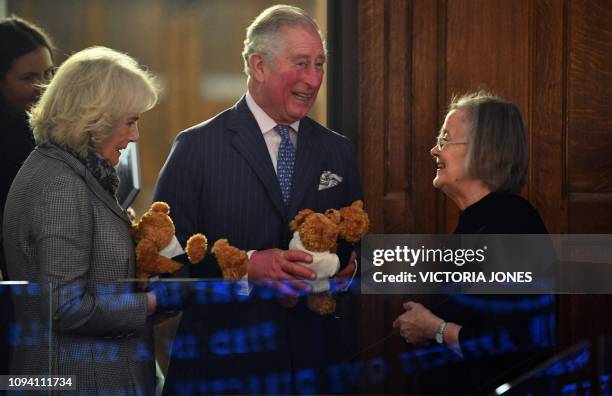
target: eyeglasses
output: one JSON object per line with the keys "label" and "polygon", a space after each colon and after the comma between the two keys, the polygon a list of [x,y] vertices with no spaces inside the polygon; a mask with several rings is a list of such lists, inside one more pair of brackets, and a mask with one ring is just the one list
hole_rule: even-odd
{"label": "eyeglasses", "polygon": [[438,135],[436,139],[436,146],[439,151],[443,149],[445,145],[458,144],[466,144],[469,142],[465,141],[461,142],[453,141],[448,140],[445,134],[443,135]]}

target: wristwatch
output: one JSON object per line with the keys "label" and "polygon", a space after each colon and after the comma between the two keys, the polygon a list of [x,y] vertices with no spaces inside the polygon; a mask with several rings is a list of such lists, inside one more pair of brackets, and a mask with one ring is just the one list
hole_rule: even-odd
{"label": "wristwatch", "polygon": [[437,330],[435,335],[435,339],[438,344],[443,344],[444,342],[444,332],[448,324],[446,321],[443,321],[439,326]]}

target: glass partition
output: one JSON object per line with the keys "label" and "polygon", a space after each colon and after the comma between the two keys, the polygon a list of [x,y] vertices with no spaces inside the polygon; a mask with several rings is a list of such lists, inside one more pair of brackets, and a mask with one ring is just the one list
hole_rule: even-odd
{"label": "glass partition", "polygon": [[[550,295],[501,297],[496,295],[404,295],[401,299],[419,301],[437,311],[445,307],[465,318],[476,314],[497,318],[461,342],[460,352],[432,342],[413,345],[405,343],[391,323],[371,323],[360,308],[368,299],[388,306],[393,295],[362,295],[356,284],[342,293],[334,293],[336,308],[332,314],[321,315],[309,309],[307,296],[301,296],[295,307],[270,284],[250,284],[212,280],[189,280],[160,279],[146,283],[129,281],[54,289],[50,286],[23,282],[0,282],[0,299],[2,306],[2,389],[34,389],[44,393],[73,389],[89,391],[93,394],[125,394],[142,387],[139,391],[187,395],[214,394],[366,394],[375,386],[384,387],[394,375],[404,377],[406,386],[400,390],[386,389],[384,393],[413,394],[584,394],[609,394],[612,345],[609,338],[603,337],[559,350],[555,344],[555,297]],[[148,317],[134,297],[148,292],[156,294],[157,313]],[[362,330],[368,327],[378,329],[379,339],[366,339]],[[111,314],[102,314],[102,307]]]}

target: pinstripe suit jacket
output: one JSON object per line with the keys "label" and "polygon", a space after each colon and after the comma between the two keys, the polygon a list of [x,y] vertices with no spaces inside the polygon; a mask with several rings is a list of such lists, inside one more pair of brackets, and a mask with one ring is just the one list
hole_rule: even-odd
{"label": "pinstripe suit jacket", "polygon": [[[163,200],[170,204],[178,238],[183,244],[188,236],[196,232],[204,232],[212,243],[221,238],[228,238],[231,244],[245,250],[277,248],[287,249],[291,235],[287,224],[300,209],[309,208],[318,211],[345,206],[363,197],[353,146],[345,137],[329,130],[307,117],[301,120],[297,136],[297,149],[292,192],[288,210],[284,207],[280,189],[266,143],[255,119],[243,97],[235,106],[206,121],[179,134],[159,177],[154,200]],[[201,361],[185,360],[173,356],[166,384],[172,394],[172,383],[230,377],[283,372],[296,367],[314,367],[326,364],[326,354],[338,340],[332,328],[340,321],[312,314],[301,305],[289,312],[274,301],[252,301],[248,304],[212,304],[184,312],[177,338],[197,335]],[[212,335],[256,325],[268,321],[275,326],[275,347],[271,350],[243,354],[212,356],[208,346]],[[321,175],[327,170],[343,178],[342,182],[333,188],[319,189]],[[203,265],[194,267],[192,277],[206,276]],[[235,388],[224,391],[248,393],[247,389]],[[224,392],[215,388],[214,393]]]}
{"label": "pinstripe suit jacket", "polygon": [[[170,204],[178,238],[183,244],[188,236],[196,232],[204,232],[212,243],[220,238],[228,238],[231,244],[246,250],[276,248],[286,249],[291,236],[288,223],[300,209],[309,208],[318,211],[345,206],[362,197],[361,183],[358,175],[353,146],[347,138],[329,130],[307,117],[301,120],[299,128],[293,186],[289,208],[285,209],[275,171],[262,134],[243,97],[235,106],[211,119],[184,131],[177,138],[168,159],[162,170],[156,187],[155,200],[164,200]],[[344,178],[340,184],[332,188],[319,190],[320,176],[326,170]]]}
{"label": "pinstripe suit jacket", "polygon": [[144,293],[136,293],[130,284],[112,283],[123,278],[133,278],[135,273],[134,247],[129,232],[130,222],[113,197],[101,187],[93,175],[72,155],[54,146],[36,147],[22,166],[11,188],[6,205],[3,224],[4,244],[9,273],[12,279],[30,281],[36,285],[13,294],[18,322],[14,334],[15,351],[12,363],[12,373],[76,375],[76,388],[91,394],[122,391],[126,394],[152,394],[154,385],[154,368],[151,350],[150,327],[146,319],[146,297]]}

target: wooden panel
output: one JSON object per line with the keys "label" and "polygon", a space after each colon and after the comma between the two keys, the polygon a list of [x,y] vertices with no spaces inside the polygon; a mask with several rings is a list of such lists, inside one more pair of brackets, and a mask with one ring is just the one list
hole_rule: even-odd
{"label": "wooden panel", "polygon": [[362,166],[361,173],[365,190],[365,199],[371,220],[370,233],[384,233],[383,215],[385,146],[385,124],[384,120],[385,108],[385,92],[384,88],[385,64],[385,46],[384,33],[385,23],[384,2],[373,0],[364,0],[359,3],[358,18],[358,29],[361,33],[359,37],[358,47],[360,63],[358,72],[360,92],[358,106],[359,144],[361,152]]}
{"label": "wooden panel", "polygon": [[411,131],[409,127],[410,113],[410,85],[411,51],[409,30],[411,27],[408,7],[409,3],[405,0],[390,0],[385,10],[387,22],[385,29],[385,45],[388,49],[385,55],[386,59],[385,88],[388,105],[386,109],[386,158],[387,156],[385,191],[389,193],[405,192],[409,194],[409,182],[411,175],[410,163],[411,155],[409,143]]}
{"label": "wooden panel", "polygon": [[533,2],[531,40],[533,44],[532,53],[530,95],[532,106],[529,110],[530,147],[531,146],[530,198],[540,213],[550,233],[567,232],[568,218],[565,185],[565,153],[564,146],[566,131],[563,114],[564,108],[564,7],[563,0],[543,0]]}
{"label": "wooden panel", "polygon": [[408,200],[411,194],[411,182],[413,174],[412,165],[412,151],[413,131],[410,127],[411,111],[411,86],[411,53],[410,32],[412,28],[411,11],[411,3],[406,0],[388,0],[385,11],[387,23],[385,25],[385,45],[388,49],[386,53],[385,92],[388,104],[385,110],[386,129],[385,140],[385,180],[384,221],[386,233],[402,233],[413,229],[414,219],[408,207]]}
{"label": "wooden panel", "polygon": [[[549,89],[542,92],[547,98],[536,92],[534,97],[540,99],[537,109],[545,109],[549,113],[540,115],[541,127],[552,121],[551,131],[536,128],[539,154],[539,177],[534,180],[536,187],[544,194],[535,197],[539,209],[546,217],[548,228],[555,232],[584,233],[609,233],[612,229],[612,117],[612,27],[609,22],[612,17],[611,1],[566,1],[563,18],[558,15],[562,7],[556,6],[541,10],[539,1],[536,27],[540,29],[544,25],[553,26],[548,37],[554,40],[545,44],[546,36],[538,36],[541,63],[537,62],[538,84]],[[597,295],[565,295],[559,297],[558,334],[560,347],[565,348],[585,339],[593,339],[602,334],[611,334],[612,320],[608,313],[612,297]],[[557,95],[558,70],[563,65],[562,101]],[[564,35],[565,49],[559,49],[559,31]],[[551,87],[545,82],[547,77],[555,85]],[[553,66],[552,72],[544,68],[549,65]],[[543,50],[550,49],[552,54]]]}
{"label": "wooden panel", "polygon": [[568,115],[569,133],[568,152],[569,188],[571,192],[612,193],[612,23],[612,5],[609,0],[569,1],[568,80]]}
{"label": "wooden panel", "polygon": [[[374,0],[363,0],[358,3],[358,50],[359,54],[358,77],[359,90],[358,111],[359,141],[361,164],[361,172],[365,193],[366,206],[371,220],[370,233],[384,233],[383,212],[385,164],[385,84],[385,2]],[[385,323],[383,311],[384,303],[384,296],[364,296],[361,301],[360,328],[360,344],[363,348],[359,359],[365,360],[384,356],[384,345],[379,341],[385,337],[387,329],[375,323]],[[383,393],[383,383],[375,386],[367,384],[364,389],[369,393]]]}
{"label": "wooden panel", "polygon": [[106,21],[109,17],[103,3],[100,1],[91,1],[86,3],[85,12],[85,30],[86,42],[95,43],[98,45],[110,46]]}
{"label": "wooden panel", "polygon": [[569,231],[574,233],[585,232],[594,232],[607,233],[612,231],[612,26],[609,21],[612,20],[612,3],[608,0],[596,1],[572,1],[568,3],[568,29],[567,116],[568,130],[567,163],[568,193],[570,209]]}
{"label": "wooden panel", "polygon": [[[479,89],[490,89],[496,94],[517,104],[526,117],[529,113],[529,13],[530,9],[528,0],[513,1],[497,0],[458,0],[448,2],[446,13],[447,26],[446,53],[446,81],[445,104],[449,103],[451,96]],[[446,232],[452,232],[456,225],[459,211],[454,203],[447,199],[446,210]]]}
{"label": "wooden panel", "polygon": [[[360,102],[359,136],[362,153],[362,165],[367,204],[373,223],[373,232],[396,233],[437,232],[436,214],[437,206],[436,193],[432,186],[434,167],[429,153],[439,124],[438,106],[439,86],[438,82],[439,46],[439,3],[427,0],[410,1],[406,0],[368,1],[359,2],[360,42],[359,96]],[[401,312],[406,296],[363,296],[361,317],[363,359],[383,357],[386,363],[386,377],[384,383],[377,386],[367,386],[363,391],[375,393],[403,393],[407,389],[414,389],[418,379],[414,377],[408,378],[403,374],[400,353],[406,350],[406,342],[389,326]]]}
{"label": "wooden panel", "polygon": [[529,2],[525,0],[514,1],[496,0],[460,0],[447,2],[447,51],[446,55],[447,79],[447,96],[454,94],[476,89],[480,87],[489,88],[499,95],[518,104],[524,112],[528,107],[529,45]]}
{"label": "wooden panel", "polygon": [[570,232],[578,234],[583,233],[610,233],[612,228],[612,199],[607,198],[604,200],[586,200],[570,201],[569,206],[569,226]]}
{"label": "wooden panel", "polygon": [[[412,66],[412,2],[407,0],[387,0],[385,6],[385,58],[385,84],[386,106],[384,115],[385,119],[385,184],[384,211],[384,229],[386,234],[414,232],[414,216],[411,203],[414,197],[412,188],[416,175],[413,166],[414,146],[414,130],[411,123],[412,113],[411,80]],[[387,364],[387,379],[382,390],[385,394],[402,393],[406,388],[407,379],[403,372],[398,354],[405,349],[406,343],[389,325],[402,311],[403,296],[384,296],[382,300],[381,323],[385,323],[382,333],[376,341],[384,340],[382,352]]]}
{"label": "wooden panel", "polygon": [[[375,5],[368,5],[362,17],[373,25],[367,28],[368,33],[360,35],[360,73],[360,97],[365,105],[360,107],[360,142],[362,149],[362,160],[369,165],[363,168],[363,176],[366,187],[366,201],[373,212],[373,232],[398,233],[415,232],[417,227],[434,231],[436,222],[431,222],[432,216],[424,214],[420,203],[430,203],[433,209],[435,202],[435,193],[431,190],[432,164],[428,152],[438,123],[436,118],[437,106],[429,107],[424,113],[425,120],[433,111],[433,122],[421,129],[415,129],[412,122],[417,102],[413,99],[421,92],[413,88],[412,84],[422,82],[412,74],[412,61],[420,59],[412,56],[413,40],[413,2],[406,0],[388,0]],[[421,63],[421,73],[429,73],[427,81],[435,81],[437,58],[430,58],[428,64]],[[434,33],[429,39],[436,41],[437,21],[429,19]],[[436,104],[437,96],[435,91],[429,94]],[[417,222],[416,215],[429,220]],[[425,51],[430,51],[430,47],[423,47]],[[434,10],[438,4],[432,3]],[[382,18],[377,21],[370,18]]]}
{"label": "wooden panel", "polygon": [[414,160],[412,165],[414,177],[412,183],[414,193],[411,198],[414,221],[412,232],[419,233],[433,233],[442,232],[444,228],[442,216],[438,214],[438,210],[442,209],[445,201],[444,195],[434,189],[432,183],[435,173],[435,164],[430,154],[430,150],[434,143],[437,132],[442,123],[445,101],[441,102],[439,93],[445,91],[445,64],[440,62],[445,52],[445,24],[439,22],[445,20],[445,1],[415,0],[413,8],[412,57],[412,128],[414,136],[411,149]]}

